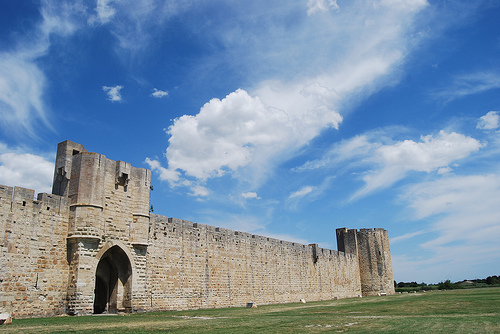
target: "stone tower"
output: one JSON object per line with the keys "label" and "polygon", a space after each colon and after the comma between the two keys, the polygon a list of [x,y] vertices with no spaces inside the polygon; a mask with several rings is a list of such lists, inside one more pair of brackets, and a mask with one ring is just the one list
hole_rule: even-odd
{"label": "stone tower", "polygon": [[338,250],[343,252],[357,255],[359,265],[361,284],[361,289],[364,296],[376,295],[380,293],[395,294],[393,279],[393,275],[388,233],[387,231],[381,228],[356,230],[354,229],[341,228],[336,230],[337,238]]}
{"label": "stone tower", "polygon": [[150,170],[132,167],[129,163],[107,159],[103,154],[87,152],[82,145],[67,140],[58,144],[53,187],[53,194],[68,197],[70,206],[67,242],[68,246],[69,279],[68,286],[68,308],[70,313],[79,314],[114,312],[121,310],[130,311],[143,308],[144,296],[146,289],[146,258],[148,242],[149,216]]}

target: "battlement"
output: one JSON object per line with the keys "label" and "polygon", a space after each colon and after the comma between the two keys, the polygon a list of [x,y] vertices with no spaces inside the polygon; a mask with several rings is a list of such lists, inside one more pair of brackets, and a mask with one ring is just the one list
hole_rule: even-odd
{"label": "battlement", "polygon": [[2,185],[0,185],[0,209],[3,213],[7,211],[30,210],[41,213],[42,211],[47,214],[61,214],[61,210],[67,211],[67,205],[68,201],[64,197],[56,195],[44,193],[39,193],[36,200],[34,198],[35,192],[34,190],[21,187],[13,187]]}
{"label": "battlement", "polygon": [[[151,238],[157,239],[160,234],[167,235],[177,234],[175,236],[181,238],[183,234],[188,235],[197,235],[202,231],[210,233],[215,240],[232,240],[235,244],[246,243],[253,243],[258,244],[262,247],[284,247],[288,249],[304,250],[320,255],[339,255],[339,251],[318,247],[317,243],[307,245],[295,242],[287,241],[240,231],[198,223],[176,218],[168,218],[164,216],[155,214],[151,214]],[[196,242],[204,242],[199,237]]]}

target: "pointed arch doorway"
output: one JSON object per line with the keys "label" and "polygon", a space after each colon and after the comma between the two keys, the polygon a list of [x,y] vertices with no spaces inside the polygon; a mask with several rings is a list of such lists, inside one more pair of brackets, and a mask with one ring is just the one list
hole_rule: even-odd
{"label": "pointed arch doorway", "polygon": [[130,261],[126,253],[120,247],[115,245],[107,250],[100,259],[96,270],[94,296],[94,314],[109,313],[116,313],[120,311],[131,311],[132,281],[132,270]]}

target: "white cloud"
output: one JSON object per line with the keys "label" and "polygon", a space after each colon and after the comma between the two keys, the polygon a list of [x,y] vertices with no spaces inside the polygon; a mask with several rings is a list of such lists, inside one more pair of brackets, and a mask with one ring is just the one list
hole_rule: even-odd
{"label": "white cloud", "polygon": [[42,192],[51,193],[52,180],[54,169],[54,164],[48,161],[43,157],[27,153],[23,153],[18,150],[14,151],[8,150],[6,146],[0,143],[0,184],[11,186],[18,186],[34,190],[37,192]]}
{"label": "white cloud", "polygon": [[87,21],[89,25],[105,24],[107,28],[116,39],[118,43],[117,54],[121,57],[130,55],[134,56],[141,52],[145,52],[151,41],[165,22],[172,17],[179,14],[195,5],[199,6],[203,4],[199,1],[190,0],[176,1],[163,1],[145,0],[141,1],[129,0],[98,0],[95,10],[95,14],[90,16]]}
{"label": "white cloud", "polygon": [[250,198],[261,199],[261,197],[258,197],[257,193],[255,192],[245,192],[247,193],[242,193],[241,195],[242,197],[247,199]]}
{"label": "white cloud", "polygon": [[468,157],[473,152],[485,146],[475,139],[455,132],[448,133],[442,130],[436,136],[430,135],[422,136],[420,141],[405,140],[394,143],[391,137],[405,129],[398,128],[388,128],[369,132],[335,144],[321,159],[306,162],[303,166],[296,168],[295,171],[301,171],[322,168],[331,168],[340,169],[344,172],[359,169],[364,170],[369,169],[362,178],[366,185],[353,194],[350,200],[354,200],[367,195],[377,190],[387,188],[403,178],[411,171],[442,174],[451,172],[455,161]]}
{"label": "white cloud", "polygon": [[108,100],[114,102],[121,102],[122,100],[120,90],[124,88],[123,86],[119,85],[113,87],[105,86],[102,87],[104,92],[106,92],[108,96]]}
{"label": "white cloud", "polygon": [[375,6],[383,6],[393,8],[398,8],[402,10],[411,12],[420,10],[422,7],[428,5],[427,0],[414,0],[410,1],[404,0],[382,0],[380,1],[375,3]]}
{"label": "white cloud", "polygon": [[95,15],[91,15],[88,20],[89,25],[90,24],[97,24],[95,23],[103,24],[107,23],[115,16],[116,12],[115,8],[110,5],[115,1],[111,0],[97,0],[97,4],[95,9],[96,13]]}
{"label": "white cloud", "polygon": [[[299,117],[276,108],[270,107],[262,103],[259,98],[251,97],[245,90],[237,90],[221,100],[215,99],[204,105],[199,114],[195,116],[185,115],[175,120],[173,125],[167,130],[170,135],[169,144],[166,154],[168,161],[169,170],[182,170],[189,176],[202,180],[212,177],[219,177],[228,173],[235,173],[241,168],[245,168],[247,179],[259,180],[266,173],[270,162],[301,146],[317,134],[319,130],[318,126],[309,126],[319,121],[312,111],[306,112]],[[339,118],[338,114],[334,113],[333,119]]]}
{"label": "white cloud", "polygon": [[162,167],[159,161],[157,160],[152,160],[146,157],[145,161],[150,167],[153,171],[155,171],[159,174],[160,180],[168,181],[172,184],[176,184],[180,179],[180,173],[176,171],[166,169],[166,168]]}
{"label": "white cloud", "polygon": [[447,102],[470,95],[481,93],[492,89],[496,89],[500,88],[500,73],[491,71],[489,72],[478,72],[461,75],[454,78],[451,84],[447,87],[437,91],[435,95],[443,99]]}
{"label": "white cloud", "polygon": [[490,111],[485,115],[481,117],[480,118],[477,124],[477,129],[490,130],[496,129],[499,127],[500,117],[500,116],[497,111]]}
{"label": "white cloud", "polygon": [[359,161],[361,164],[367,158],[373,155],[374,150],[380,147],[383,144],[375,140],[381,140],[380,135],[368,134],[362,134],[364,135],[359,135],[347,140],[344,140],[339,143],[335,143],[329,151],[320,159],[306,162],[303,166],[295,168],[296,171],[310,170],[320,168],[327,168],[338,165],[343,162],[350,161]]}
{"label": "white cloud", "polygon": [[210,193],[210,191],[205,187],[200,185],[196,185],[191,188],[192,191],[189,195],[200,197],[205,197],[209,195]]}
{"label": "white cloud", "polygon": [[307,11],[308,15],[311,15],[318,12],[327,12],[331,8],[335,10],[339,10],[339,7],[337,3],[337,0],[308,0],[307,5],[308,9]]}
{"label": "white cloud", "polygon": [[386,188],[405,177],[409,171],[430,172],[443,168],[449,167],[452,162],[467,157],[473,152],[478,151],[483,145],[475,139],[454,132],[448,133],[442,130],[436,137],[430,135],[421,137],[421,141],[405,140],[392,145],[385,145],[381,146],[374,151],[371,160],[380,165],[379,169],[369,173],[362,179],[365,181],[365,186],[354,194],[351,198],[351,200],[364,196],[376,190]]}
{"label": "white cloud", "polygon": [[[403,60],[410,42],[406,34],[410,31],[414,13],[426,6],[426,1],[420,1],[412,6],[382,6],[371,4],[348,3],[334,18],[329,15],[305,18],[299,22],[302,33],[297,40],[290,40],[291,32],[270,26],[264,37],[246,36],[253,30],[224,31],[220,36],[227,50],[235,50],[230,60],[234,66],[254,66],[249,73],[258,73],[272,66],[273,72],[296,73],[291,77],[281,76],[269,77],[247,90],[238,89],[221,100],[215,98],[203,106],[197,115],[185,115],[175,120],[168,130],[170,137],[166,155],[169,170],[184,172],[186,176],[203,180],[229,174],[257,186],[273,172],[276,165],[290,158],[306,145],[324,129],[330,127],[337,128],[342,121],[339,109],[359,100],[362,95],[368,95],[394,80],[393,74]],[[335,7],[336,2],[314,1],[309,3],[309,8]],[[256,54],[255,50],[266,50],[266,61],[261,61],[261,51]],[[317,53],[309,50],[332,50]],[[249,55],[257,55],[255,60],[249,59]]]}
{"label": "white cloud", "polygon": [[301,189],[294,192],[289,196],[290,199],[295,198],[302,197],[312,192],[313,191],[313,187],[309,186],[305,186],[301,188]]}
{"label": "white cloud", "polygon": [[45,76],[41,70],[30,60],[18,58],[16,54],[1,54],[0,59],[0,115],[2,119],[1,125],[6,129],[13,129],[17,131],[25,130],[30,135],[34,136],[36,121],[40,121],[48,127],[47,112],[43,98],[45,87]]}
{"label": "white cloud", "polygon": [[429,231],[421,230],[419,231],[407,233],[403,235],[392,238],[390,238],[390,243],[392,244],[407,240],[423,234]]}
{"label": "white cloud", "polygon": [[481,273],[476,270],[479,263],[498,263],[498,254],[500,250],[500,206],[497,201],[500,196],[500,175],[496,174],[483,175],[457,176],[439,179],[438,181],[426,182],[407,188],[402,198],[415,210],[416,223],[424,219],[432,221],[431,226],[427,228],[428,239],[420,245],[423,251],[431,252],[425,261],[413,256],[405,259],[406,264],[414,270],[421,271],[421,275],[433,276],[432,272],[449,273],[453,275],[476,277],[487,273]]}
{"label": "white cloud", "polygon": [[152,93],[151,96],[157,98],[162,98],[167,96],[170,94],[166,91],[159,90],[156,88],[154,88]]}
{"label": "white cloud", "polygon": [[16,48],[13,50],[0,53],[0,108],[1,126],[12,133],[36,137],[37,127],[41,125],[50,128],[49,115],[44,99],[44,95],[46,87],[46,79],[44,74],[37,63],[37,59],[48,54],[50,47],[50,35],[55,34],[66,36],[72,34],[78,27],[78,19],[84,9],[78,3],[66,4],[61,6],[51,1],[43,1],[40,10],[42,18],[40,24],[36,26],[35,30],[29,34],[29,38],[25,39],[20,38]]}

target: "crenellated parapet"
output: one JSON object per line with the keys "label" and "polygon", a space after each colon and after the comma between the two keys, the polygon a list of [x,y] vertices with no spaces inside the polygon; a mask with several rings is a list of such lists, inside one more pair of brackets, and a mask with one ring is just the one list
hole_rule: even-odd
{"label": "crenellated parapet", "polygon": [[0,185],[0,215],[10,215],[17,216],[22,213],[22,215],[37,215],[41,214],[48,215],[67,215],[68,209],[68,199],[64,197],[52,194],[42,193],[38,194],[37,199],[35,199],[35,190],[19,187],[13,187],[2,185]]}

